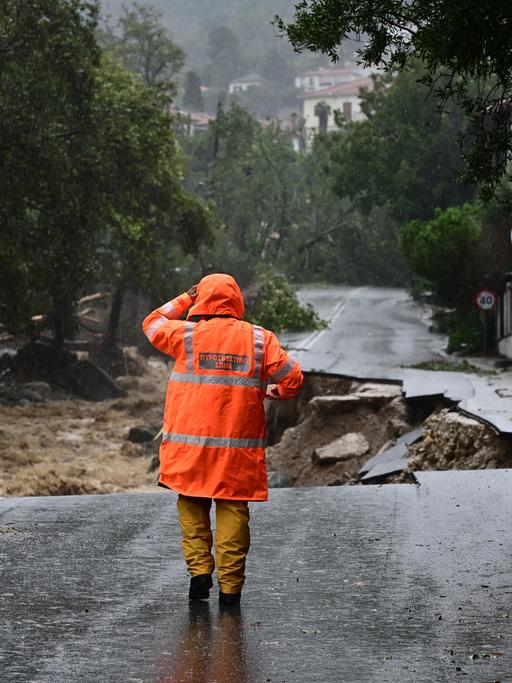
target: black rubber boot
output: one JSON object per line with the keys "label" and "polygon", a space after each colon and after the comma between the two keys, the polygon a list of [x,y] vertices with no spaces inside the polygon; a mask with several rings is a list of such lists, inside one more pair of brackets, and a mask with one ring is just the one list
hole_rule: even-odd
{"label": "black rubber boot", "polygon": [[225,606],[239,606],[241,598],[241,593],[232,594],[224,593],[221,591],[219,591],[219,604]]}
{"label": "black rubber boot", "polygon": [[209,591],[213,584],[212,578],[210,574],[202,574],[191,577],[189,592],[189,600],[204,600],[209,598]]}

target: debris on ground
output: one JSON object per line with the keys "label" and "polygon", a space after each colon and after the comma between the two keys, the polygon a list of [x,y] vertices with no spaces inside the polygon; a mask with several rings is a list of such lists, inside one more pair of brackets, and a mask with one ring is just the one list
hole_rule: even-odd
{"label": "debris on ground", "polygon": [[[87,400],[100,401],[126,396],[126,390],[103,369],[89,359],[85,353],[82,358],[77,354],[64,349],[57,349],[53,345],[38,341],[23,346],[15,355],[5,354],[1,357],[0,368],[1,383],[0,388],[0,403],[7,404],[26,402],[41,402],[49,398],[53,386],[60,393],[61,397],[76,396]],[[44,397],[39,390],[44,384],[48,389]]]}
{"label": "debris on ground", "polygon": [[269,423],[284,418],[291,422],[294,409],[296,414],[294,424],[284,431],[279,441],[268,449],[267,456],[271,484],[303,486],[316,485],[338,485],[356,481],[358,472],[370,455],[378,452],[381,448],[412,428],[412,416],[398,385],[355,382],[347,379],[308,374],[305,378],[304,388],[296,404],[285,409],[273,403],[269,410]]}
{"label": "debris on ground", "polygon": [[[512,467],[512,444],[508,437],[498,435],[489,427],[452,409],[441,408],[436,402],[426,405],[404,399],[399,384],[356,382],[344,377],[307,373],[302,391],[295,400],[267,402],[267,414],[270,442],[267,454],[270,487],[335,485],[379,482],[412,481],[412,471],[435,469],[468,469]],[[131,348],[125,370],[134,372],[115,379],[129,393],[126,397],[97,402],[81,400],[44,380],[9,381],[9,371],[0,378],[0,496],[61,495],[156,490],[159,438],[169,367],[160,357],[147,360]],[[388,474],[405,468],[402,474]]]}
{"label": "debris on ground", "polygon": [[428,418],[423,425],[424,439],[410,448],[410,454],[408,471],[423,470],[471,469],[488,469],[512,467],[512,442],[509,436],[498,434],[488,425],[450,409],[444,409]]}

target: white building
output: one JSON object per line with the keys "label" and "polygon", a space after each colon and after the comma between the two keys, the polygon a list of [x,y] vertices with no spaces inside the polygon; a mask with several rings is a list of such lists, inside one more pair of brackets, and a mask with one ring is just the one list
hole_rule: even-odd
{"label": "white building", "polygon": [[229,94],[233,94],[246,91],[252,87],[256,87],[261,86],[263,82],[263,78],[258,74],[254,73],[233,80],[229,85]]}
{"label": "white building", "polygon": [[327,113],[326,132],[338,130],[335,120],[335,112],[338,111],[346,121],[358,121],[363,119],[364,115],[361,110],[360,89],[372,90],[374,86],[373,79],[366,77],[329,87],[303,93],[303,115],[306,132],[306,138],[309,144],[312,138],[319,132],[319,126],[318,105],[326,105]]}
{"label": "white building", "polygon": [[307,92],[317,90],[360,79],[369,76],[369,72],[356,64],[351,64],[344,67],[329,67],[308,71],[300,75],[295,78],[295,87],[302,89]]}

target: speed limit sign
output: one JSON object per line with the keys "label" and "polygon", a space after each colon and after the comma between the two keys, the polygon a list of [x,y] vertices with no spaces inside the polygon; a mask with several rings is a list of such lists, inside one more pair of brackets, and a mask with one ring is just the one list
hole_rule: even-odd
{"label": "speed limit sign", "polygon": [[476,303],[479,309],[486,312],[492,311],[496,307],[497,299],[496,293],[490,290],[482,290],[477,293],[476,298]]}

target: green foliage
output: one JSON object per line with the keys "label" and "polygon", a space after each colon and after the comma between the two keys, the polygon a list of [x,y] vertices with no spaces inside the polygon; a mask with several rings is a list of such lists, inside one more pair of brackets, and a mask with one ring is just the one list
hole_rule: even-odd
{"label": "green foliage", "polygon": [[253,279],[257,266],[262,262],[277,264],[290,237],[295,208],[292,200],[296,157],[288,138],[271,127],[264,128],[247,112],[234,104],[227,112],[220,111],[216,120],[210,127],[206,135],[182,139],[182,144],[189,161],[189,188],[215,205],[215,215],[225,227],[214,247],[203,253],[203,266],[205,271],[215,270],[232,273],[245,285]]}
{"label": "green foliage", "polygon": [[383,66],[390,71],[407,69],[419,59],[425,63],[426,72],[422,80],[434,89],[441,108],[454,97],[471,120],[472,124],[465,139],[466,177],[470,182],[482,184],[484,198],[488,199],[493,195],[500,179],[506,172],[512,152],[512,108],[509,103],[512,92],[512,25],[509,4],[486,0],[471,5],[471,12],[465,0],[443,0],[433,3],[428,0],[384,0],[378,3],[367,0],[313,0],[296,3],[293,23],[275,17],[278,28],[285,33],[297,51],[305,49],[326,53],[335,61],[340,44],[349,35],[364,35],[365,40],[359,51],[361,61],[366,65]]}
{"label": "green foliage", "polygon": [[0,134],[4,146],[0,161],[0,272],[0,320],[13,332],[33,332],[32,315],[47,312],[46,324],[54,330],[56,345],[75,330],[75,305],[86,286],[98,281],[105,285],[143,288],[151,292],[169,278],[183,253],[196,252],[200,241],[211,242],[214,224],[207,206],[185,192],[182,182],[182,164],[167,112],[169,101],[162,89],[145,86],[139,77],[129,73],[108,58],[102,61],[96,43],[96,16],[93,4],[64,0],[34,0],[21,6],[14,1],[5,3],[0,11]]}
{"label": "green foliage", "polygon": [[452,207],[443,212],[438,209],[432,221],[412,221],[404,226],[400,235],[400,245],[413,272],[421,277],[426,287],[432,289],[436,303],[448,309],[438,312],[435,319],[440,331],[449,335],[449,351],[459,350],[470,353],[482,350],[484,342],[484,327],[481,316],[475,305],[475,296],[481,288],[497,289],[502,285],[504,273],[510,268],[512,253],[509,236],[510,228],[508,213],[495,203],[483,209],[467,204],[460,207]]}
{"label": "green foliage", "polygon": [[184,90],[182,100],[182,104],[185,109],[196,111],[203,111],[204,107],[204,102],[201,90],[201,85],[199,77],[196,72],[188,71],[185,76]]}
{"label": "green foliage", "polygon": [[417,369],[442,372],[458,372],[482,374],[480,370],[465,359],[460,363],[455,363],[448,361],[428,361],[412,365],[406,367]]}
{"label": "green foliage", "polygon": [[131,9],[125,8],[118,22],[119,36],[110,29],[104,34],[103,42],[106,48],[129,70],[139,74],[146,85],[151,86],[160,86],[168,90],[174,90],[174,80],[183,66],[185,59],[184,51],[170,39],[165,28],[161,22],[162,14],[151,5],[147,6],[134,3]]}
{"label": "green foliage", "polygon": [[102,123],[99,133],[103,177],[116,180],[105,184],[108,212],[105,218],[105,229],[101,232],[102,282],[153,292],[162,280],[168,283],[180,253],[195,253],[201,241],[212,243],[214,229],[208,208],[201,202],[185,193],[182,186],[183,168],[171,126],[171,117],[165,112],[169,100],[160,90],[143,85],[136,76],[126,71],[107,58],[100,73],[97,100],[98,118]]}
{"label": "green foliage", "polygon": [[387,207],[399,224],[414,218],[430,219],[436,207],[445,208],[473,199],[475,189],[456,180],[461,170],[461,162],[457,139],[464,126],[464,117],[456,107],[440,115],[435,100],[418,80],[424,72],[418,65],[414,70],[401,74],[395,78],[376,77],[374,91],[362,93],[362,109],[367,116],[366,120],[347,125],[343,131],[333,137],[331,145],[336,187],[338,194],[352,198],[363,212],[368,213],[375,207]]}
{"label": "green foliage", "polygon": [[219,90],[227,90],[229,83],[235,76],[240,75],[245,66],[241,62],[241,57],[239,41],[237,37],[229,27],[224,25],[216,25],[209,31],[207,41],[207,60],[208,58],[206,73],[207,83],[211,86]]}
{"label": "green foliage", "polygon": [[478,217],[479,209],[466,203],[463,207],[452,207],[443,212],[439,208],[435,214],[435,218],[429,221],[414,220],[403,226],[400,235],[400,245],[413,272],[431,283],[439,303],[444,305],[468,308],[473,304],[472,297],[478,285],[475,281],[475,272],[472,266],[475,255],[475,249],[481,233]]}
{"label": "green foliage", "polygon": [[388,284],[403,284],[405,266],[397,246],[397,227],[385,210],[376,209],[366,217],[346,199],[341,198],[333,191],[329,136],[317,140],[310,154],[298,154],[293,151],[289,134],[275,126],[262,127],[252,116],[238,106],[234,106],[226,112],[221,112],[206,134],[180,138],[188,163],[187,183],[190,189],[213,203],[215,216],[224,224],[224,229],[214,247],[202,253],[202,272],[218,270],[233,273],[244,285],[254,280],[258,264],[263,262],[294,280],[302,281],[327,280],[346,283]]}
{"label": "green foliage", "polygon": [[327,326],[327,323],[318,317],[311,305],[302,306],[299,302],[297,296],[286,278],[280,274],[267,273],[260,273],[260,278],[257,283],[258,289],[258,295],[248,313],[248,318],[254,323],[276,332],[287,331],[299,331],[321,329]]}
{"label": "green foliage", "polygon": [[482,314],[475,309],[463,311],[439,311],[435,314],[434,319],[440,332],[448,335],[448,342],[447,349],[448,353],[458,352],[470,355],[483,351],[485,342],[484,335],[484,329],[485,319],[482,319]]}
{"label": "green foliage", "polygon": [[0,8],[0,137],[2,144],[0,159],[0,264],[0,317],[11,330],[31,330],[31,315],[47,311],[58,341],[74,330],[73,305],[93,266],[92,246],[97,224],[98,182],[95,172],[96,159],[93,140],[94,114],[95,72],[100,59],[95,40],[96,9],[92,3],[75,0],[32,0],[22,3],[6,0]]}
{"label": "green foliage", "polygon": [[398,228],[386,209],[375,207],[368,216],[361,212],[355,203],[335,191],[333,180],[339,170],[332,160],[333,135],[317,137],[310,154],[300,156],[297,192],[300,207],[297,213],[295,238],[287,255],[287,272],[294,277],[306,278],[311,281],[320,280],[350,284],[396,285],[403,284],[408,275],[404,260],[398,250],[397,236]]}

